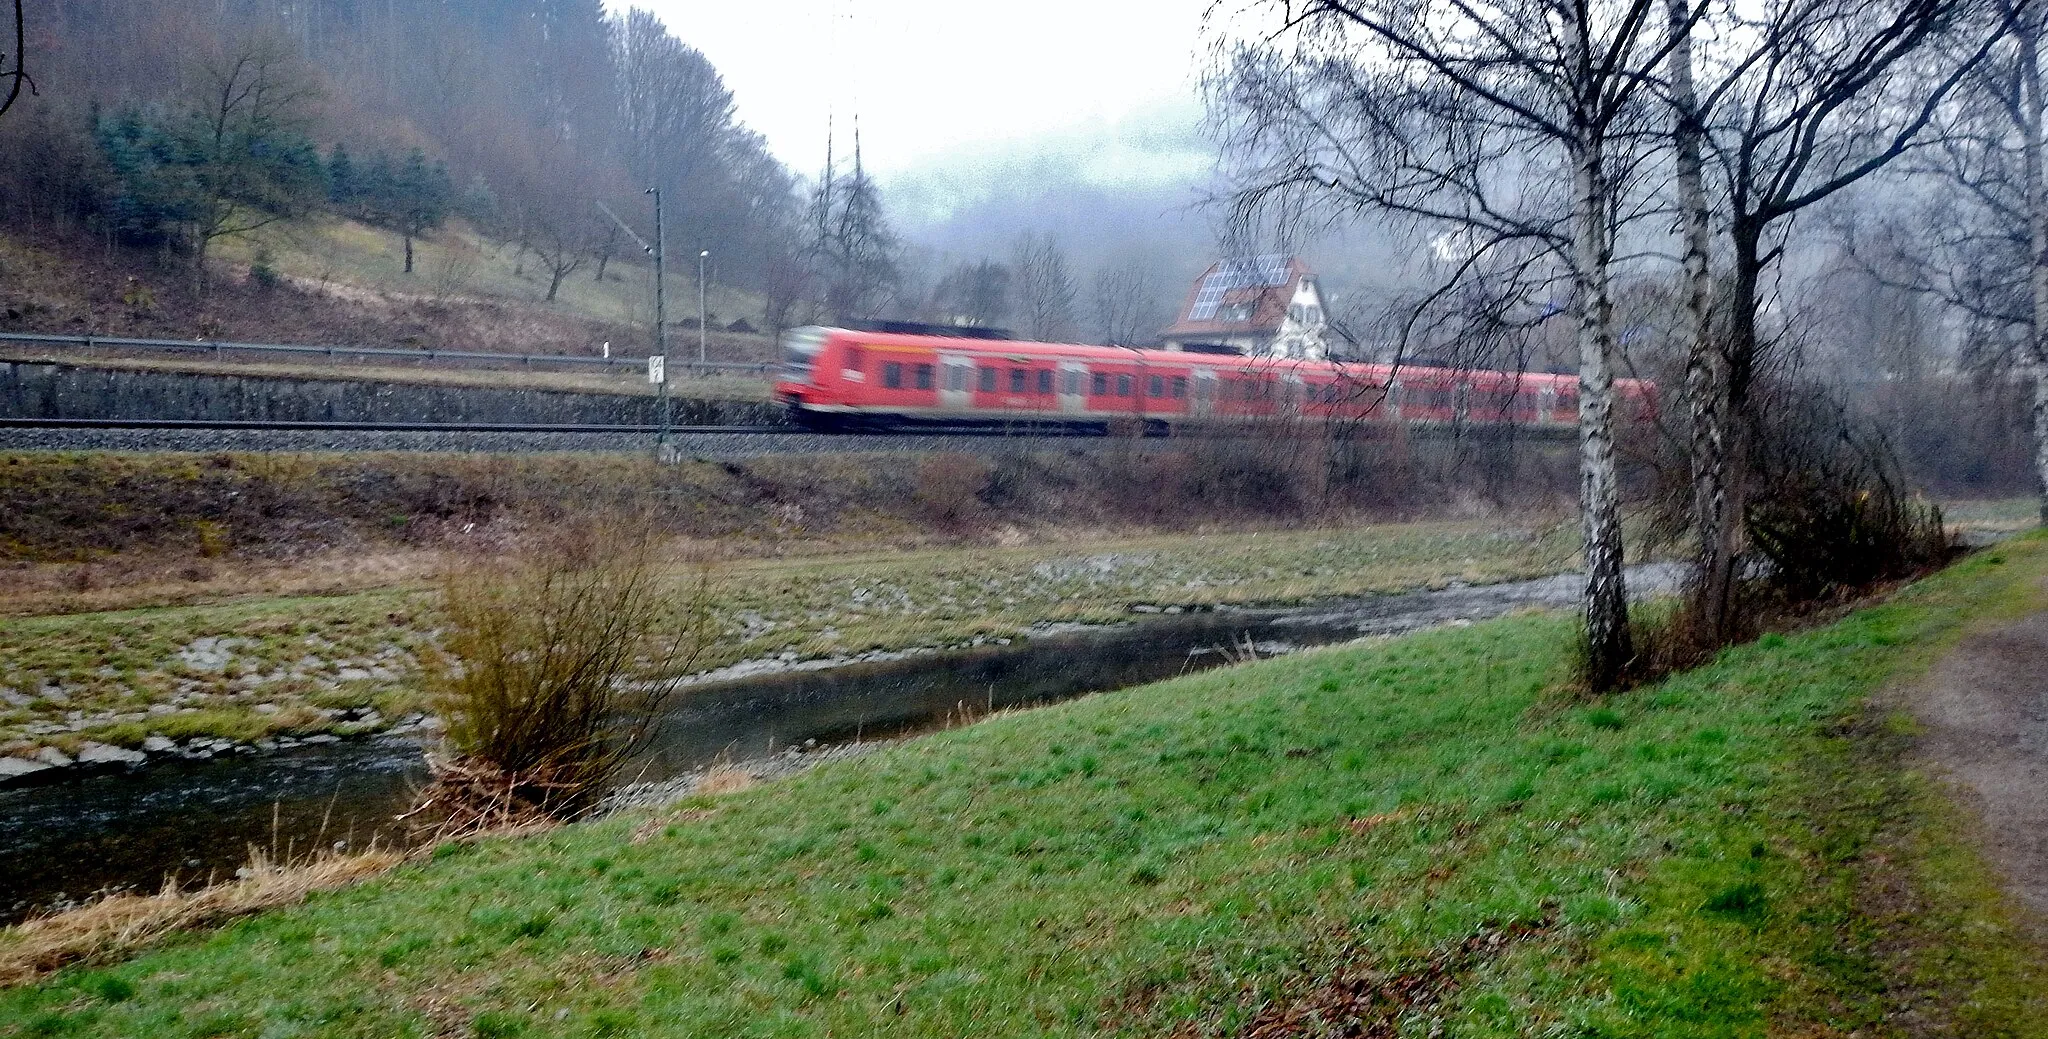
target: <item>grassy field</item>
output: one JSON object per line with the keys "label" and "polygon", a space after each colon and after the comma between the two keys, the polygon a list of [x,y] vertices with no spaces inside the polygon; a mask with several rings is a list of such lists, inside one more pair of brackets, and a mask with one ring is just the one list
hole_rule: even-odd
{"label": "grassy field", "polygon": [[[1555,572],[1571,559],[1570,532],[1562,527],[1530,531],[1484,523],[1432,523],[1331,530],[1152,536],[1005,548],[955,548],[729,562],[714,571],[714,639],[697,664],[709,668],[760,657],[814,658],[1014,636],[1044,622],[1124,620],[1132,606],[1278,602],[1408,589],[1459,580],[1477,583]],[[54,745],[70,751],[85,739],[134,747],[148,735],[181,736],[211,731],[233,738],[327,730],[335,713],[374,704],[387,722],[419,707],[413,676],[435,622],[431,594],[418,585],[337,596],[254,597],[216,604],[0,619],[0,691],[0,746]],[[696,574],[686,569],[677,574],[679,597]]]}
{"label": "grassy field", "polygon": [[[262,251],[280,272],[320,285],[417,295],[427,298],[492,297],[525,302],[544,301],[550,275],[538,256],[529,253],[521,263],[515,246],[484,240],[458,221],[415,243],[415,273],[404,274],[402,238],[392,233],[344,218],[273,226],[244,240],[230,241],[219,250],[221,259],[247,265]],[[560,309],[596,319],[630,325],[652,324],[652,266],[624,239],[600,283],[595,277],[596,265],[589,260],[562,281],[555,305]],[[715,283],[708,285],[706,307],[721,326],[743,316],[758,327],[762,320],[759,299]],[[695,253],[688,264],[676,263],[667,274],[671,321],[696,317]]]}
{"label": "grassy field", "polygon": [[0,1036],[327,1036],[521,1035],[916,1036],[1176,1035],[2033,1036],[2048,1034],[2048,980],[1969,847],[1962,817],[1904,763],[1907,726],[1871,704],[1872,693],[1919,669],[1972,622],[2042,608],[2048,539],[2028,537],[1825,628],[1766,639],[1664,683],[1590,704],[1568,694],[1570,623],[1537,615],[1266,662],[1000,718],[770,786],[524,839],[448,846],[388,877],[118,964],[73,969],[0,996]]}

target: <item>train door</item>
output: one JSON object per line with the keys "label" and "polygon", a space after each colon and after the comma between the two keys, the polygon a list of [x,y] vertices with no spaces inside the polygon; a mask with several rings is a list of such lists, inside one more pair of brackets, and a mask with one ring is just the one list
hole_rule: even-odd
{"label": "train door", "polygon": [[972,384],[974,364],[969,357],[941,353],[940,360],[942,371],[939,398],[941,408],[950,411],[966,411],[972,408]]}
{"label": "train door", "polygon": [[1557,394],[1554,386],[1546,385],[1539,388],[1536,420],[1536,424],[1545,425],[1556,422]]}
{"label": "train door", "polygon": [[1193,373],[1193,398],[1190,406],[1191,412],[1196,418],[1206,418],[1212,415],[1217,392],[1218,381],[1214,371],[1207,368],[1196,368]]}
{"label": "train door", "polygon": [[1281,382],[1281,414],[1288,416],[1300,415],[1304,410],[1307,388],[1302,377],[1297,372],[1289,372],[1283,375]]}
{"label": "train door", "polygon": [[1077,362],[1061,362],[1059,365],[1057,395],[1058,408],[1062,413],[1079,414],[1086,412],[1086,399],[1085,392],[1088,374],[1085,364]]}

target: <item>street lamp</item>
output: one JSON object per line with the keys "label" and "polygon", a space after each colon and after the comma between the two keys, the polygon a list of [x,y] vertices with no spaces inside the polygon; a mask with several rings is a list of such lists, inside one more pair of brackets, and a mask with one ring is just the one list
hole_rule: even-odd
{"label": "street lamp", "polygon": [[700,348],[699,355],[700,375],[706,362],[706,323],[705,292],[706,264],[709,253],[707,249],[700,252],[699,275],[698,279],[700,300],[699,315]]}

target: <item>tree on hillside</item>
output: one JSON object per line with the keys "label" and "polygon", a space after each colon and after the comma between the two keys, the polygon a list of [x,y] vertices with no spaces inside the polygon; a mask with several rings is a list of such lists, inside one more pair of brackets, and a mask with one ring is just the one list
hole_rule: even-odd
{"label": "tree on hillside", "polygon": [[978,261],[960,263],[940,278],[933,292],[933,307],[941,320],[977,327],[992,327],[1001,325],[1008,315],[1011,280],[1011,270],[1003,264],[985,258]]}
{"label": "tree on hillside", "polygon": [[1237,49],[1212,84],[1241,179],[1233,201],[1239,223],[1292,225],[1349,220],[1363,214],[1390,217],[1454,242],[1453,283],[1508,256],[1517,272],[1540,272],[1542,258],[1553,258],[1569,290],[1577,340],[1582,544],[1588,573],[1583,603],[1589,683],[1600,690],[1625,682],[1634,654],[1628,619],[1612,412],[1618,356],[1610,287],[1618,215],[1629,213],[1630,177],[1641,171],[1648,92],[1666,58],[1652,0],[1598,0],[1569,4],[1527,0],[1310,0],[1279,5],[1281,30]]}
{"label": "tree on hillside", "polygon": [[841,323],[869,319],[892,299],[899,277],[897,258],[901,246],[883,211],[878,188],[864,169],[856,130],[854,159],[850,172],[838,175],[828,148],[826,169],[813,195],[807,222],[810,230],[809,260],[825,317]]}
{"label": "tree on hillside", "polygon": [[1056,341],[1072,337],[1075,305],[1078,291],[1064,251],[1050,232],[1034,234],[1027,232],[1018,239],[1012,250],[1013,292],[1024,333],[1036,341]]}
{"label": "tree on hillside", "polygon": [[310,73],[284,45],[268,35],[257,34],[202,59],[197,69],[198,93],[183,147],[188,149],[195,195],[190,220],[194,260],[201,272],[212,243],[220,239],[239,236],[298,213],[314,202],[323,182],[318,157],[307,134],[320,92]]}
{"label": "tree on hillside", "polygon": [[1151,268],[1138,263],[1122,263],[1104,267],[1096,273],[1093,286],[1092,301],[1098,332],[1106,345],[1130,345],[1149,339],[1162,324],[1157,313],[1158,297],[1157,281]]}
{"label": "tree on hillside", "polygon": [[370,221],[398,233],[403,238],[404,274],[414,273],[414,240],[440,226],[445,221],[454,197],[454,189],[445,165],[437,162],[429,164],[422,149],[415,148],[399,163],[393,164],[380,152],[363,189],[363,207]]}

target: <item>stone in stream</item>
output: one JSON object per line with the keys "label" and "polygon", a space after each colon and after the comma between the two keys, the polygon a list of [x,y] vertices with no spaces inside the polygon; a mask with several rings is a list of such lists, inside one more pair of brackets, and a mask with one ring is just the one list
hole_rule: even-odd
{"label": "stone in stream", "polygon": [[67,767],[73,764],[73,759],[56,748],[47,746],[40,749],[34,759],[48,766],[58,768]]}
{"label": "stone in stream", "polygon": [[14,756],[0,756],[0,787],[6,787],[37,773],[49,771],[53,767],[43,762]]}
{"label": "stone in stream", "polygon": [[148,757],[142,752],[94,742],[87,742],[81,748],[77,760],[80,765],[91,766],[107,766],[118,765],[128,767],[142,765]]}

